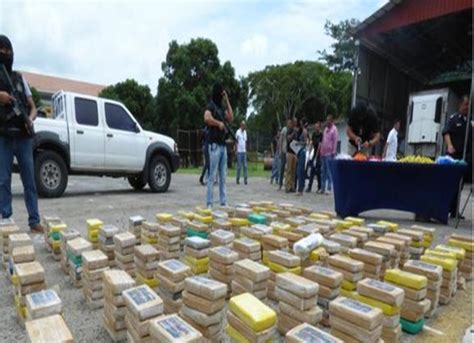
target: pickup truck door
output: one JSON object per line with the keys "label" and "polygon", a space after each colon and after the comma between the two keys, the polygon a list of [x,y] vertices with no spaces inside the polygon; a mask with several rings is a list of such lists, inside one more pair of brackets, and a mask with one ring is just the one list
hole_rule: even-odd
{"label": "pickup truck door", "polygon": [[95,170],[99,171],[104,169],[104,158],[105,144],[104,125],[99,114],[99,107],[96,99],[85,96],[78,97],[74,96],[72,99],[72,113],[73,119],[69,121],[70,125],[70,134],[72,158],[71,159],[71,167],[76,170]]}
{"label": "pickup truck door", "polygon": [[122,171],[128,171],[137,172],[143,170],[146,152],[146,138],[141,131],[140,127],[124,107],[120,103],[104,102],[105,124],[105,166],[107,170]]}

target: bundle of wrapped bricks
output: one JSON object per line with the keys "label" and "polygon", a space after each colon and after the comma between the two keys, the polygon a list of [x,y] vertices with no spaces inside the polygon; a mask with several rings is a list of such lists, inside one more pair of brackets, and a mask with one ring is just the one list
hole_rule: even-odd
{"label": "bundle of wrapped bricks", "polygon": [[345,231],[344,232],[345,235],[354,237],[357,241],[357,247],[362,248],[365,243],[369,240],[369,235],[367,232],[363,232],[358,230],[358,227],[351,227],[351,228]]}
{"label": "bundle of wrapped bricks", "polygon": [[387,236],[391,233],[388,233],[387,235],[380,237],[376,239],[376,243],[377,242],[394,246],[395,249],[397,254],[395,259],[392,259],[392,265],[391,263],[392,268],[399,268],[401,262],[405,260],[408,260],[409,256],[408,246],[407,241],[399,238],[395,238]]}
{"label": "bundle of wrapped bricks", "polygon": [[[439,303],[443,305],[448,304],[451,300],[457,288],[457,261],[455,258],[447,257],[446,254],[440,253],[432,253],[427,249],[424,255],[420,256],[422,261],[440,266],[443,268],[441,288],[440,290]],[[430,254],[425,254],[428,252]]]}
{"label": "bundle of wrapped bricks", "polygon": [[396,257],[398,253],[393,245],[374,241],[369,241],[364,245],[364,249],[369,251],[383,256],[383,260],[381,269],[380,274],[382,278],[384,275],[386,270],[391,268],[392,263],[392,259]]}
{"label": "bundle of wrapped bricks", "polygon": [[375,224],[384,225],[388,228],[388,231],[392,232],[396,232],[398,230],[399,226],[399,224],[397,223],[384,220],[380,220]]}
{"label": "bundle of wrapped bricks", "polygon": [[273,234],[269,234],[262,237],[261,241],[262,249],[263,249],[262,254],[262,262],[266,265],[268,265],[268,254],[270,251],[277,250],[289,251],[288,245],[288,241],[286,238],[278,236]]}
{"label": "bundle of wrapped bricks", "polygon": [[20,323],[23,324],[26,319],[27,311],[25,300],[26,295],[38,292],[46,288],[45,281],[45,272],[42,266],[39,262],[36,261],[32,262],[15,264],[14,269],[14,278],[13,278],[15,290],[15,295],[14,299],[18,317]]}
{"label": "bundle of wrapped bricks", "polygon": [[35,260],[35,253],[32,241],[28,234],[24,233],[16,233],[9,236],[8,247],[8,251],[9,257],[8,262],[8,266],[7,270],[10,277],[13,275],[14,269],[14,264],[19,263],[31,262]]}
{"label": "bundle of wrapped bricks", "polygon": [[463,235],[457,234],[452,234],[449,239],[447,244],[452,247],[460,248],[465,250],[465,257],[459,267],[459,270],[462,276],[467,280],[472,280],[473,276],[474,256],[474,241],[472,236]]}
{"label": "bundle of wrapped bricks", "polygon": [[184,280],[191,275],[191,269],[187,265],[180,261],[175,259],[159,262],[156,276],[159,282],[158,292],[161,297],[164,304],[164,312],[167,314],[178,313],[182,304],[182,295],[184,288]]}
{"label": "bundle of wrapped bricks", "polygon": [[294,328],[287,333],[285,337],[287,343],[304,343],[313,342],[336,343],[342,343],[345,342],[333,336],[326,332],[306,323],[303,323]]}
{"label": "bundle of wrapped bricks", "polygon": [[239,255],[233,250],[223,246],[222,246],[209,249],[209,256],[210,262],[209,275],[214,279],[221,282],[226,284],[228,287],[228,297],[231,292],[231,284],[234,278],[234,263],[239,259]]}
{"label": "bundle of wrapped bricks", "polygon": [[238,217],[233,217],[228,219],[231,224],[231,229],[233,233],[234,233],[236,237],[240,237],[240,232],[241,228],[249,225],[249,222],[247,218],[245,216],[244,218]]}
{"label": "bundle of wrapped bricks", "polygon": [[151,288],[156,291],[159,283],[156,277],[155,278],[159,262],[159,252],[152,245],[148,244],[143,244],[134,247],[134,259],[136,270],[136,280],[138,285],[145,284]]}
{"label": "bundle of wrapped bricks", "polygon": [[471,267],[466,268],[465,262],[467,253],[465,249],[457,247],[447,245],[443,244],[440,244],[435,247],[434,251],[436,252],[449,253],[449,256],[454,256],[457,261],[458,272],[457,279],[457,288],[464,290],[466,285],[466,279],[463,275],[467,275],[469,280],[469,273],[462,273],[461,269],[465,270],[463,271],[470,270],[472,271]]}
{"label": "bundle of wrapped bricks", "polygon": [[261,242],[262,237],[265,235],[271,234],[273,230],[270,226],[263,224],[255,224],[249,227],[242,227],[241,230],[241,236]]}
{"label": "bundle of wrapped bricks", "polygon": [[303,276],[309,280],[316,282],[319,286],[318,293],[318,305],[323,311],[321,322],[324,326],[329,326],[329,303],[338,297],[340,293],[341,286],[343,279],[343,274],[332,269],[317,265],[305,269]]}
{"label": "bundle of wrapped bricks", "polygon": [[273,231],[274,234],[287,239],[288,241],[288,247],[292,250],[295,243],[302,238],[303,238],[303,235],[296,233],[293,231],[293,227],[291,225],[279,222],[272,222],[271,224]]}
{"label": "bundle of wrapped bricks", "polygon": [[50,227],[56,225],[63,224],[63,222],[60,217],[56,216],[43,216],[42,219],[42,223],[44,230],[43,232],[44,240],[46,244],[46,248],[48,252],[52,252],[51,246],[49,240]]}
{"label": "bundle of wrapped bricks", "polygon": [[92,245],[94,249],[98,249],[99,237],[99,232],[102,228],[104,224],[101,220],[97,219],[89,219],[87,220],[86,221],[87,229],[88,235],[87,233],[87,238]]}
{"label": "bundle of wrapped bricks", "polygon": [[15,224],[13,220],[0,219],[0,230],[2,243],[2,261],[5,268],[9,267],[8,266],[9,256],[9,248],[8,250],[9,242],[9,236],[12,234],[19,233],[20,231],[19,227]]}
{"label": "bundle of wrapped bricks", "polygon": [[261,262],[261,245],[258,241],[244,237],[243,238],[235,239],[233,243],[233,250],[238,253],[240,259],[250,259],[256,262]]}
{"label": "bundle of wrapped bricks", "polygon": [[184,217],[180,215],[176,215],[178,216],[173,216],[173,218],[171,222],[171,224],[180,228],[180,250],[182,251],[184,247],[184,241],[186,237],[186,230],[189,220]]}
{"label": "bundle of wrapped bricks", "polygon": [[136,238],[136,242],[137,244],[141,244],[141,233],[143,225],[143,224],[145,220],[142,216],[138,215],[134,216],[129,217],[129,224],[128,231],[133,234]]}
{"label": "bundle of wrapped bricks", "polygon": [[356,290],[357,282],[361,280],[363,276],[364,263],[358,261],[346,256],[340,255],[333,255],[328,258],[328,264],[330,268],[341,273],[343,276],[343,280],[341,284],[341,294],[346,295]]}
{"label": "bundle of wrapped bricks", "polygon": [[160,225],[158,233],[159,237],[157,246],[158,246],[160,253],[160,260],[164,260],[178,258],[180,257],[180,251],[181,231],[180,227],[174,225],[170,223],[165,223]]}
{"label": "bundle of wrapped bricks", "polygon": [[423,248],[421,249],[423,254],[424,250],[430,248],[434,239],[434,235],[436,230],[435,228],[417,225],[412,225],[409,229],[423,233],[423,240],[420,245],[419,245],[414,242],[413,242],[412,246],[419,247]]}
{"label": "bundle of wrapped bricks", "polygon": [[126,306],[123,294],[124,291],[135,286],[135,281],[131,278],[129,274],[121,270],[108,270],[103,272],[104,294],[104,298],[103,323],[105,328],[114,342],[122,341],[127,338],[127,331],[125,318],[126,312]]}
{"label": "bundle of wrapped bricks", "polygon": [[136,246],[136,236],[129,232],[124,232],[119,234],[114,235],[113,239],[114,243],[114,250],[116,267],[129,273],[133,277],[135,277],[134,247]]}
{"label": "bundle of wrapped bricks", "polygon": [[349,249],[352,249],[357,247],[357,238],[350,235],[348,235],[344,233],[336,233],[330,236],[330,240],[339,243],[341,247],[341,252],[343,253],[347,253]]}
{"label": "bundle of wrapped bricks", "polygon": [[430,309],[431,304],[430,300],[426,299],[427,289],[427,278],[424,276],[396,269],[391,269],[386,271],[385,276],[385,281],[405,290],[405,298],[402,305],[400,322],[403,330],[413,334],[419,333],[423,328],[425,315]]}
{"label": "bundle of wrapped bricks", "polygon": [[344,297],[339,297],[329,304],[331,334],[346,342],[378,342],[382,334],[383,326],[383,314],[381,310],[360,302],[356,300]]}
{"label": "bundle of wrapped bricks", "polygon": [[92,250],[92,244],[86,240],[80,237],[74,239],[67,242],[67,251],[69,267],[69,273],[70,279],[73,285],[78,288],[82,287],[82,254],[86,251]]}
{"label": "bundle of wrapped bricks", "polygon": [[155,248],[158,242],[158,236],[159,224],[157,223],[153,223],[145,221],[142,225],[141,234],[141,244],[145,244],[154,246]]}
{"label": "bundle of wrapped bricks", "polygon": [[228,231],[221,229],[217,229],[210,234],[209,237],[211,244],[212,247],[223,246],[230,248],[232,248],[234,239],[235,239],[235,234],[229,231]]}
{"label": "bundle of wrapped bricks", "polygon": [[364,249],[357,248],[348,250],[348,255],[353,259],[364,263],[363,272],[363,277],[366,278],[380,279],[383,260],[383,255],[378,254]]}
{"label": "bundle of wrapped bricks", "polygon": [[227,335],[231,338],[233,342],[250,342],[254,343],[272,341],[274,335],[276,330],[277,315],[273,310],[250,293],[245,293],[235,296],[230,299],[227,314],[227,320],[228,324],[226,330]]}
{"label": "bundle of wrapped bricks", "polygon": [[66,323],[61,315],[56,314],[51,316],[44,317],[26,322],[25,326],[28,340],[29,343],[61,342],[66,343],[73,343],[73,337]]}
{"label": "bundle of wrapped bricks", "polygon": [[194,274],[200,274],[207,273],[209,265],[209,261],[208,252],[210,245],[210,241],[200,237],[194,236],[192,237],[187,237],[185,240],[184,258],[185,262],[191,269]]}
{"label": "bundle of wrapped bricks", "polygon": [[151,320],[150,325],[150,333],[152,340],[161,343],[201,343],[203,340],[202,334],[184,320],[174,313],[174,315],[162,316],[157,319]]}
{"label": "bundle of wrapped bricks", "polygon": [[183,295],[183,304],[180,310],[180,316],[188,322],[204,336],[211,341],[216,342],[221,342],[223,337],[223,320],[224,310],[227,292],[227,288],[226,284],[201,276],[193,276],[185,279],[185,291]]}
{"label": "bundle of wrapped bricks", "polygon": [[46,289],[41,291],[33,293],[27,295],[25,300],[26,306],[26,320],[32,320],[54,315],[57,314],[62,315],[62,301],[54,290],[50,289]]}
{"label": "bundle of wrapped bricks", "polygon": [[159,223],[163,225],[165,224],[169,224],[171,223],[173,219],[173,215],[169,213],[157,213],[155,216],[157,223]]}
{"label": "bundle of wrapped bricks", "polygon": [[374,234],[372,238],[373,239],[375,239],[386,234],[389,230],[388,226],[386,225],[379,224],[375,223],[371,223],[366,226],[374,231]]}
{"label": "bundle of wrapped bricks", "polygon": [[278,330],[283,336],[289,331],[302,323],[306,322],[313,325],[317,325],[322,320],[323,311],[317,306],[319,285],[316,283],[303,277],[290,273],[281,273],[276,276],[276,286],[275,293],[279,300]]}
{"label": "bundle of wrapped bricks", "polygon": [[430,317],[434,314],[438,306],[441,288],[443,270],[441,266],[417,260],[409,260],[404,264],[403,269],[405,271],[420,275],[427,276],[427,299],[431,301],[430,309],[425,316]]}
{"label": "bundle of wrapped bricks", "polygon": [[125,321],[127,330],[127,338],[128,342],[140,343],[149,342],[152,340],[150,334],[150,324],[152,320],[162,315],[163,313],[163,303],[161,299],[151,288],[146,285],[141,285],[141,286],[130,288],[122,292],[126,307]]}
{"label": "bundle of wrapped bricks", "polygon": [[104,290],[103,285],[103,273],[109,269],[107,256],[100,250],[90,250],[82,253],[82,269],[83,291],[87,304],[93,308],[99,308],[103,307]]}
{"label": "bundle of wrapped bricks", "polygon": [[[398,229],[397,234],[409,237],[411,238],[411,241],[408,248],[410,255],[410,259],[417,260],[419,260],[420,257],[423,253],[424,249],[423,247],[424,233],[416,230],[408,229]],[[406,262],[405,260],[403,263]]]}
{"label": "bundle of wrapped bricks", "polygon": [[61,258],[61,232],[67,229],[67,225],[62,222],[49,222],[47,232],[48,230],[48,238],[46,243],[50,250],[53,258],[58,262]]}
{"label": "bundle of wrapped bricks", "polygon": [[268,293],[268,286],[270,278],[270,269],[267,267],[248,259],[244,259],[234,263],[234,277],[231,284],[232,286],[232,295],[235,296],[244,293],[251,293],[257,298],[262,301],[266,301]]}
{"label": "bundle of wrapped bricks", "polygon": [[[406,232],[405,229],[401,229],[394,233],[390,232],[386,234],[383,238],[391,239],[392,240],[397,243],[399,243],[403,242],[404,244],[400,246],[400,259],[399,266],[397,267],[402,267],[406,261],[408,261],[411,257],[411,252],[410,248],[413,241],[412,237],[404,232]],[[392,243],[386,242],[390,244]],[[395,246],[395,244],[392,244],[393,245]]]}
{"label": "bundle of wrapped bricks", "polygon": [[106,224],[99,232],[99,249],[108,257],[109,263],[109,268],[114,268],[116,264],[115,259],[115,249],[114,236],[119,233],[119,229],[112,225]]}
{"label": "bundle of wrapped bricks", "polygon": [[207,239],[209,235],[209,225],[200,221],[196,220],[192,220],[194,221],[189,221],[187,226],[186,233],[187,237],[199,237],[205,239]]}
{"label": "bundle of wrapped bricks", "polygon": [[211,232],[221,229],[221,230],[225,230],[231,232],[232,228],[232,224],[230,222],[228,218],[227,219],[223,219],[217,218],[218,219],[214,219],[211,225]]}
{"label": "bundle of wrapped bricks", "polygon": [[67,254],[67,242],[70,240],[77,238],[81,236],[78,230],[68,228],[60,233],[60,237],[61,247],[60,245],[61,253],[61,257],[60,262],[61,268],[66,275],[69,274],[69,266]]}
{"label": "bundle of wrapped bricks", "polygon": [[256,224],[265,225],[267,222],[266,217],[257,213],[250,213],[247,218],[251,224]]}
{"label": "bundle of wrapped bricks", "polygon": [[301,274],[301,261],[300,257],[294,255],[288,252],[280,250],[275,250],[268,252],[268,266],[270,269],[270,278],[268,282],[268,297],[273,300],[277,301],[277,297],[275,292],[276,282],[276,275],[279,273],[291,272],[297,275]]}

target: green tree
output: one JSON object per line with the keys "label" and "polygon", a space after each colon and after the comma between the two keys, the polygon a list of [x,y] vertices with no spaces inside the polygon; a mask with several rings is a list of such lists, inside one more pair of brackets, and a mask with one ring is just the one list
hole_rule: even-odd
{"label": "green tree", "polygon": [[[220,63],[217,46],[210,39],[198,38],[184,44],[179,44],[175,41],[170,42],[166,60],[162,65],[163,76],[159,80],[156,101],[156,109],[157,115],[154,123],[160,130],[174,136],[177,128],[186,129],[196,129],[203,126],[203,114],[209,99],[213,84],[217,81],[221,82],[227,91],[236,116],[240,118],[245,117],[248,103],[248,86],[245,79],[236,79],[235,71],[230,62]],[[237,126],[235,120],[233,125]]]}
{"label": "green tree", "polygon": [[132,79],[128,79],[126,80],[105,88],[100,92],[99,97],[106,98],[122,102],[144,128],[153,129],[154,117],[153,119],[154,112],[153,110],[154,100],[149,87],[145,85],[141,85],[136,81]]}
{"label": "green tree", "polygon": [[356,51],[355,41],[353,37],[353,30],[359,23],[358,19],[351,18],[353,19],[344,20],[338,23],[332,23],[331,21],[327,20],[324,27],[326,35],[327,35],[334,39],[335,42],[331,45],[332,52],[327,52],[326,50],[318,51],[321,60],[325,61],[328,67],[336,71],[352,71],[354,68],[354,59]]}
{"label": "green tree", "polygon": [[36,108],[40,108],[42,106],[41,101],[41,96],[38,90],[34,87],[30,87],[30,88],[32,95],[33,100],[36,107]]}

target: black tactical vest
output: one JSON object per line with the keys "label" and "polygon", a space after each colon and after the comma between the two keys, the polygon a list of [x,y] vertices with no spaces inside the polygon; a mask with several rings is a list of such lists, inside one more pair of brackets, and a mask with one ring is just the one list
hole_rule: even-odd
{"label": "black tactical vest", "polygon": [[[5,105],[0,104],[0,135],[12,134],[21,136],[26,134],[26,130],[24,129],[24,125],[21,118],[15,115],[11,104]],[[18,99],[26,104],[27,102],[26,90],[23,81],[22,75],[19,73],[14,71],[10,76],[13,84],[18,94],[22,99]],[[0,90],[11,94],[8,85],[7,80],[3,80],[0,76]]]}

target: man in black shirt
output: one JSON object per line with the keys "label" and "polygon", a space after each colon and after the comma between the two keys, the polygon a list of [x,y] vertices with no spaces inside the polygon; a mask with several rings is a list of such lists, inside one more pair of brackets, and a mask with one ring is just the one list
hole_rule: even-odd
{"label": "man in black shirt", "polygon": [[312,135],[311,142],[313,149],[313,155],[312,159],[308,163],[310,170],[309,180],[308,187],[306,191],[308,193],[312,191],[312,186],[315,174],[317,176],[317,180],[318,186],[317,193],[319,193],[321,189],[321,163],[319,151],[319,147],[322,139],[321,124],[318,120],[315,124],[314,128],[315,130]]}
{"label": "man in black shirt", "polygon": [[362,103],[358,103],[356,106],[352,108],[349,114],[347,130],[346,131],[349,139],[348,154],[353,156],[356,152],[360,151],[366,154],[370,154],[370,149],[378,143],[380,139],[380,133],[377,115],[375,111],[371,108]]}

